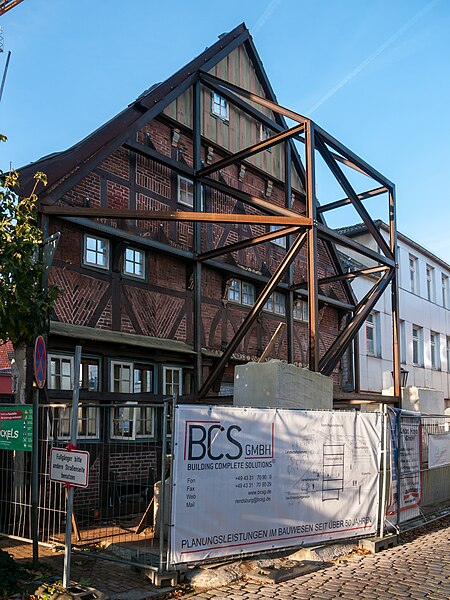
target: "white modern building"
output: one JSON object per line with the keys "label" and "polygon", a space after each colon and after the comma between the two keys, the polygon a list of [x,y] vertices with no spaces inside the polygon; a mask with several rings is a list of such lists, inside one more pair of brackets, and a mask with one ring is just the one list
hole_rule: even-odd
{"label": "white modern building", "polygon": [[[407,386],[414,386],[426,396],[428,390],[435,390],[443,394],[444,404],[450,411],[450,266],[445,262],[403,234],[398,233],[399,280],[400,348],[402,372],[407,372]],[[380,393],[393,385],[391,295],[389,287],[373,310],[359,334],[360,391]],[[365,246],[377,251],[376,243],[363,223],[339,229],[338,230]],[[375,279],[368,276],[355,278],[352,284],[357,299],[362,298],[374,284]],[[341,257],[346,268],[352,270],[361,268],[363,259],[366,263],[362,266],[373,266],[358,254],[347,251]],[[389,227],[381,221],[375,223],[388,242]]]}

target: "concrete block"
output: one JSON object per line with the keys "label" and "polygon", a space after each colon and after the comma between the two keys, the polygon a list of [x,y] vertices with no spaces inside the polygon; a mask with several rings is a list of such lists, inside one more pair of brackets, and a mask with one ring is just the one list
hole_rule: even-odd
{"label": "concrete block", "polygon": [[359,547],[363,548],[373,553],[376,553],[397,546],[398,542],[398,538],[397,535],[390,535],[382,538],[376,537],[359,540]]}
{"label": "concrete block", "polygon": [[278,360],[272,360],[264,363],[248,363],[244,365],[240,365],[235,368],[234,401],[234,406],[288,408],[309,409],[333,409],[333,386],[331,378],[322,375]]}

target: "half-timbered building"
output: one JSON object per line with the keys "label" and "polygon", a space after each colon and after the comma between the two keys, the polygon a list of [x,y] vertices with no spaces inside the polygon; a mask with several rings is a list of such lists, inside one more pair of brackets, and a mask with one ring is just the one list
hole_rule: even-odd
{"label": "half-timbered building", "polygon": [[[35,171],[45,172],[49,183],[40,193],[41,223],[46,236],[61,234],[48,279],[61,287],[48,334],[48,401],[60,406],[53,415],[52,435],[67,440],[69,408],[74,374],[74,345],[81,344],[79,438],[93,450],[93,456],[124,481],[132,470],[160,469],[155,460],[139,452],[144,441],[159,438],[159,420],[151,405],[175,394],[187,400],[229,401],[233,389],[234,365],[259,358],[269,346],[269,356],[331,375],[336,388],[353,386],[352,364],[345,351],[366,315],[355,312],[356,302],[342,272],[334,244],[341,237],[327,230],[315,200],[310,147],[315,135],[310,121],[279,106],[247,28],[242,23],[161,84],[154,84],[118,115],[70,149],[39,160],[21,170],[21,188],[25,194]],[[317,147],[329,161],[358,162],[322,130],[316,129]],[[123,457],[120,442],[135,442],[134,454]],[[387,272],[396,263],[383,246]],[[345,338],[344,328],[353,323],[355,332]],[[288,125],[286,118],[297,120],[295,127]]]}

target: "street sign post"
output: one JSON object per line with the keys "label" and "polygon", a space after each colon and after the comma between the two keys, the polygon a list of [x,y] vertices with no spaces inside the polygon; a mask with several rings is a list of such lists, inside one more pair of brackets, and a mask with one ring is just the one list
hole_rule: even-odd
{"label": "street sign post", "polygon": [[0,449],[11,450],[19,450],[32,452],[33,446],[33,405],[7,405],[5,406],[0,406]]}
{"label": "street sign post", "polygon": [[35,380],[38,387],[41,390],[44,386],[46,381],[47,363],[47,357],[45,341],[41,335],[36,338],[35,344],[34,355],[34,368]]}
{"label": "street sign post", "polygon": [[51,448],[50,463],[50,480],[67,484],[71,486],[80,487],[87,487],[89,476],[89,452],[69,449]]}

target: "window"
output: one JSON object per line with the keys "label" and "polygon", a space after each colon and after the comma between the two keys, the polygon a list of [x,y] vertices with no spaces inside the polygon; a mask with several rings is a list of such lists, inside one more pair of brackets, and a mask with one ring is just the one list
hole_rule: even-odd
{"label": "window", "polygon": [[366,321],[366,344],[367,354],[370,356],[380,356],[380,338],[379,325],[380,321],[379,317],[379,313],[373,311],[368,317]]}
{"label": "window", "polygon": [[441,282],[442,288],[442,303],[444,308],[449,308],[448,297],[449,290],[448,287],[448,278],[449,277],[444,274],[442,274]]}
{"label": "window", "polygon": [[[272,133],[270,129],[266,126],[261,123],[259,129],[259,138],[261,142],[264,141],[268,140],[272,135]],[[270,152],[272,151],[272,148],[267,148],[267,151]]]}
{"label": "window", "polygon": [[[98,407],[87,404],[79,403],[78,410],[78,434],[77,439],[97,439],[99,436],[99,411]],[[54,415],[52,436],[57,439],[70,439],[70,428],[72,408],[68,406],[63,408],[57,408]]]}
{"label": "window", "polygon": [[433,267],[429,265],[426,265],[427,288],[427,297],[430,302],[435,302],[435,284],[434,271],[435,271]]}
{"label": "window", "polygon": [[[286,237],[281,237],[279,238],[272,239],[271,242],[284,248],[286,248]],[[272,225],[270,227],[270,232],[273,232],[283,228],[282,226]]]}
{"label": "window", "polygon": [[163,394],[173,396],[174,394],[181,395],[182,393],[182,367],[163,367]]}
{"label": "window", "polygon": [[237,279],[233,279],[229,284],[228,290],[227,297],[229,301],[249,306],[253,305],[255,301],[255,286],[248,282],[242,281]]}
{"label": "window", "polygon": [[214,116],[218,117],[224,121],[229,121],[229,106],[227,100],[222,97],[216,93],[212,93],[211,100],[211,111]]}
{"label": "window", "polygon": [[401,319],[400,324],[400,360],[402,364],[406,364],[406,328],[405,321]]}
{"label": "window", "polygon": [[430,332],[430,346],[431,368],[434,370],[440,370],[440,335],[434,332]]}
{"label": "window", "polygon": [[[53,355],[49,355],[49,388],[55,390],[73,390],[73,380],[74,358],[71,356]],[[80,389],[90,391],[99,391],[99,360],[82,356],[81,361],[79,375],[79,381]]]}
{"label": "window", "polygon": [[450,372],[450,337],[447,337],[446,344],[446,349],[447,367],[447,371]]}
{"label": "window", "polygon": [[109,241],[88,235],[86,235],[84,239],[84,264],[88,266],[92,266],[104,269],[109,269]]}
{"label": "window", "polygon": [[140,406],[136,404],[128,403],[121,406],[116,406],[111,409],[111,439],[133,439],[154,437],[155,413],[153,407],[147,406]]}
{"label": "window", "polygon": [[136,363],[118,362],[111,362],[111,391],[118,393],[144,393],[153,392],[153,367],[150,365],[141,365]]}
{"label": "window", "polygon": [[145,253],[140,250],[132,248],[126,248],[124,256],[123,273],[130,276],[142,279],[144,279],[145,275]]}
{"label": "window", "polygon": [[304,322],[308,322],[308,305],[307,301],[303,300],[297,300],[295,303],[293,313],[294,318],[298,319]]}
{"label": "window", "polygon": [[80,389],[87,390],[93,392],[99,391],[99,362],[97,359],[82,357],[80,367],[80,375],[79,379],[80,385]]}
{"label": "window", "polygon": [[417,268],[418,260],[417,258],[410,254],[409,257],[410,279],[410,291],[417,294],[419,292],[418,279],[418,272]]}
{"label": "window", "polygon": [[285,297],[282,293],[274,292],[268,299],[264,307],[265,310],[281,315],[285,315],[286,313]]}
{"label": "window", "polygon": [[65,356],[49,355],[48,360],[49,358],[49,388],[55,390],[73,390],[73,357],[69,356]]}
{"label": "window", "polygon": [[194,198],[193,181],[187,178],[178,175],[178,202],[193,209],[194,202]]}
{"label": "window", "polygon": [[412,330],[412,338],[413,360],[413,364],[417,366],[423,366],[423,335],[422,328],[417,326],[413,325]]}

